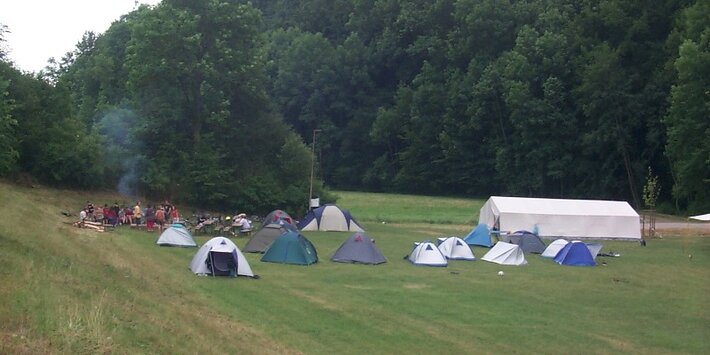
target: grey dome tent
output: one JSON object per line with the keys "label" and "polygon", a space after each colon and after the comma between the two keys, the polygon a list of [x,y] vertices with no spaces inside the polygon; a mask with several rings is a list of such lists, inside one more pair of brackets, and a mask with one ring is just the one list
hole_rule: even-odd
{"label": "grey dome tent", "polygon": [[373,264],[379,264],[387,262],[385,258],[369,236],[363,233],[354,233],[342,244],[330,259],[335,262],[350,263]]}
{"label": "grey dome tent", "polygon": [[272,243],[275,240],[281,235],[289,231],[297,231],[297,228],[293,225],[283,221],[278,221],[281,223],[270,223],[263,226],[251,237],[244,247],[244,252],[257,253],[264,253]]}
{"label": "grey dome tent", "polygon": [[278,223],[281,221],[288,223],[295,226],[295,222],[289,214],[282,210],[277,209],[269,213],[263,220],[263,226],[273,223]]}
{"label": "grey dome tent", "polygon": [[215,237],[206,242],[197,252],[194,256],[190,264],[190,268],[193,273],[200,275],[225,276],[233,276],[231,277],[241,276],[256,277],[246,259],[237,246],[230,240],[224,237]]}
{"label": "grey dome tent", "polygon": [[503,237],[503,241],[514,244],[519,245],[523,252],[540,254],[544,252],[546,248],[546,246],[539,236],[527,231],[517,231],[513,233]]}
{"label": "grey dome tent", "polygon": [[191,247],[197,247],[197,244],[190,233],[183,225],[179,224],[173,224],[162,233],[156,242],[157,245],[164,246]]}

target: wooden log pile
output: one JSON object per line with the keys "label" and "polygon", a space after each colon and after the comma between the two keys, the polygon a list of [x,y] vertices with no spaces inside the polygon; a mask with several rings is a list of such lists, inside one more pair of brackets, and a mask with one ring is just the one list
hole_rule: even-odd
{"label": "wooden log pile", "polygon": [[84,220],[86,221],[79,221],[73,224],[76,226],[80,228],[86,228],[94,230],[98,232],[105,232],[105,228],[101,222],[96,222],[88,221]]}

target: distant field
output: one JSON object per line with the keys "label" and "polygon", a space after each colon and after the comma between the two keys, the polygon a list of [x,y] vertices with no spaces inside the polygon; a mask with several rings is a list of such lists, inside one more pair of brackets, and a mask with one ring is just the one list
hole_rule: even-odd
{"label": "distant field", "polygon": [[407,223],[411,222],[433,224],[443,224],[472,225],[477,222],[479,211],[485,201],[481,200],[445,197],[430,197],[410,195],[374,193],[335,191],[339,198],[337,204],[350,210],[359,221],[397,223]]}
{"label": "distant field", "polygon": [[[39,188],[27,189],[0,183],[0,328],[0,353],[126,354],[263,353],[354,354],[430,353],[445,354],[476,353],[638,353],[710,353],[710,308],[710,238],[694,236],[672,237],[650,240],[645,248],[631,242],[605,242],[604,249],[622,254],[620,258],[601,258],[607,265],[590,268],[563,267],[529,254],[526,267],[506,267],[484,262],[452,262],[448,268],[415,267],[403,259],[416,241],[465,232],[472,228],[482,201],[473,200],[338,192],[341,201],[363,223],[389,262],[376,266],[338,264],[327,260],[349,234],[319,232],[305,233],[317,248],[322,261],[309,267],[262,263],[254,253],[246,256],[260,280],[196,277],[186,267],[196,249],[155,247],[157,235],[125,228],[102,234],[70,227],[60,210],[78,208],[88,199],[100,203],[117,197],[110,194],[88,194]],[[475,248],[474,254],[480,258],[486,250]],[[241,248],[247,238],[234,239]],[[209,237],[198,236],[198,244]]]}

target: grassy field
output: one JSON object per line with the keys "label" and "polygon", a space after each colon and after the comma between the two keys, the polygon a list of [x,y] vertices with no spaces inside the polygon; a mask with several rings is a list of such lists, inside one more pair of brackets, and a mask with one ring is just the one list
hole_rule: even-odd
{"label": "grassy field", "polygon": [[[623,256],[603,259],[608,265],[591,268],[563,267],[529,254],[529,266],[506,267],[484,262],[452,262],[448,268],[415,267],[403,259],[415,241],[466,233],[472,228],[482,201],[458,199],[339,192],[341,205],[361,221],[389,261],[379,266],[337,264],[328,260],[348,233],[305,233],[317,248],[322,261],[309,267],[261,263],[258,255],[246,254],[253,270],[261,276],[260,280],[196,277],[186,267],[196,249],[164,248],[153,245],[158,234],[122,229],[102,234],[69,226],[61,210],[75,210],[87,200],[103,203],[115,200],[112,194],[89,194],[40,188],[30,189],[0,183],[0,346],[0,354],[62,353],[175,354],[214,353],[539,353],[710,353],[710,237],[686,236],[650,240],[646,248],[630,242],[605,242],[604,251],[612,249]],[[485,253],[485,249],[473,249],[478,258]],[[247,240],[239,237],[235,241],[241,248]],[[498,270],[505,270],[505,276],[497,277]],[[198,244],[209,238],[197,237]]]}

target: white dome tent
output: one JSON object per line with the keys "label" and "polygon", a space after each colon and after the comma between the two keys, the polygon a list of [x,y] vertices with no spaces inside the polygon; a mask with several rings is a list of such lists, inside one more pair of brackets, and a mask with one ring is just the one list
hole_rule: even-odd
{"label": "white dome tent", "polygon": [[441,252],[447,259],[454,260],[466,260],[471,261],[475,260],[475,256],[468,245],[463,239],[456,237],[450,237],[446,238],[439,238],[439,242],[438,248]]}
{"label": "white dome tent", "polygon": [[248,262],[237,246],[230,240],[224,237],[215,237],[206,242],[197,252],[194,256],[190,264],[190,268],[193,273],[200,275],[225,276],[239,276],[256,277],[251,268]]}
{"label": "white dome tent", "polygon": [[448,265],[448,262],[446,258],[436,246],[429,241],[419,243],[415,243],[415,247],[409,255],[408,259],[412,264],[426,266],[435,266],[444,267]]}

